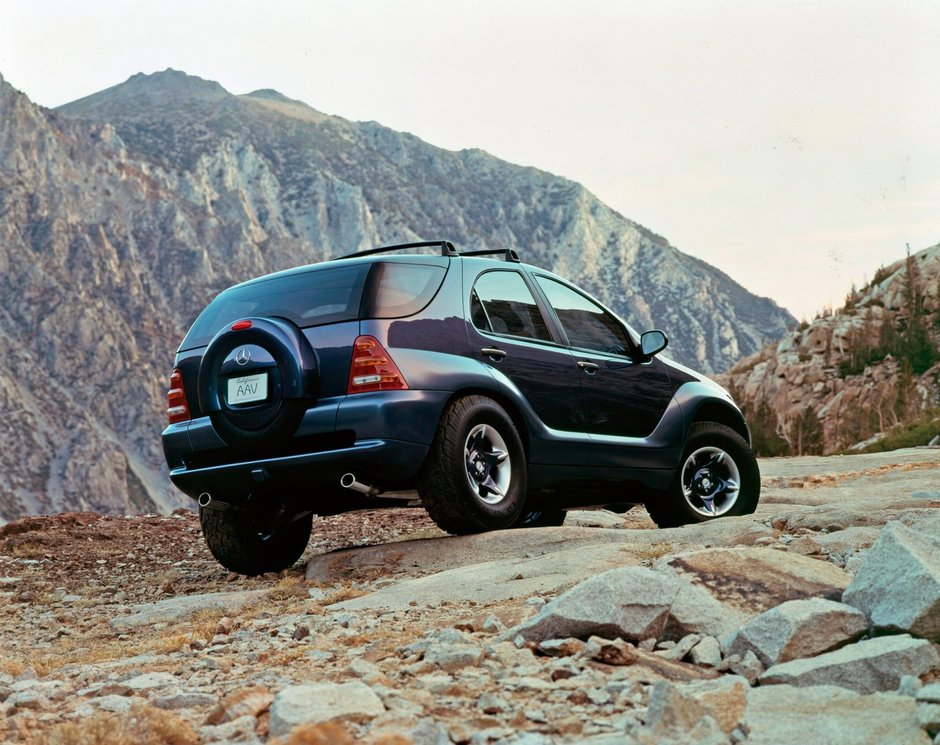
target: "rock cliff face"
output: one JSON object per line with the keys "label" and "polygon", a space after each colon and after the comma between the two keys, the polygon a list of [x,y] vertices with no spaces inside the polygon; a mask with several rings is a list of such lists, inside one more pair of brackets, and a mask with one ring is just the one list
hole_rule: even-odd
{"label": "rock cliff face", "polygon": [[658,326],[670,333],[674,357],[706,371],[721,370],[783,332],[794,319],[769,300],[752,296],[723,273],[674,249],[668,242],[606,207],[580,185],[535,169],[513,166],[479,151],[448,152],[374,123],[355,123],[324,114],[270,90],[235,97],[216,84],[170,70],[153,76],[137,75],[118,86],[52,111],[37,106],[0,79],[0,336],[7,351],[0,359],[0,413],[5,425],[0,436],[0,518],[70,508],[115,512],[170,509],[181,501],[167,484],[159,444],[165,389],[175,347],[198,312],[218,290],[249,277],[387,242],[447,238],[464,247],[513,247],[528,261],[557,271],[591,289],[640,329]]}
{"label": "rock cliff face", "polygon": [[720,381],[734,389],[739,399],[752,413],[765,404],[780,436],[787,440],[792,453],[841,451],[916,418],[940,404],[940,286],[940,245],[923,250],[878,271],[869,286],[849,294],[845,307],[787,334],[778,342],[739,362]]}

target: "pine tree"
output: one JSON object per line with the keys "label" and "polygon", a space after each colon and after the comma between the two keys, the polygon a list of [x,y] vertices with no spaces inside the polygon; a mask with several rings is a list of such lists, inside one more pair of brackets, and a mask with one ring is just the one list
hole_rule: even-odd
{"label": "pine tree", "polygon": [[791,425],[790,432],[790,442],[791,450],[795,455],[823,454],[823,429],[816,413],[811,407],[805,407]]}
{"label": "pine tree", "polygon": [[906,261],[906,272],[904,290],[904,300],[907,323],[901,338],[900,356],[909,363],[914,374],[921,374],[931,367],[940,357],[939,353],[930,336],[925,309],[925,298],[919,287],[919,278],[916,264],[908,245]]}
{"label": "pine tree", "polygon": [[898,422],[904,422],[908,420],[909,414],[909,407],[912,390],[914,386],[913,379],[913,369],[911,364],[906,358],[900,362],[896,386],[896,396],[894,404],[894,412]]}
{"label": "pine tree", "polygon": [[757,455],[764,457],[784,456],[790,454],[790,447],[786,440],[779,434],[779,420],[772,408],[764,401],[760,401],[752,414],[747,416],[752,438],[752,448]]}

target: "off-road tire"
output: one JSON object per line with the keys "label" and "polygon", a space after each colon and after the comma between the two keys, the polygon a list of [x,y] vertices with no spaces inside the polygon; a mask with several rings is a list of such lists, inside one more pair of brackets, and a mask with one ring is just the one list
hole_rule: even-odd
{"label": "off-road tire", "polygon": [[312,527],[312,514],[307,514],[289,522],[284,522],[269,530],[259,530],[257,518],[248,511],[235,508],[224,510],[200,507],[200,518],[203,534],[210,551],[220,564],[233,572],[249,576],[254,576],[268,572],[277,572],[292,566],[303,553],[309,540]]}
{"label": "off-road tire", "polygon": [[[435,440],[419,476],[418,489],[423,504],[429,515],[442,530],[454,534],[467,534],[513,527],[523,510],[526,493],[526,458],[521,439],[510,417],[498,403],[484,396],[472,395],[456,400],[449,405],[442,417]],[[480,468],[500,486],[504,486],[502,496],[485,489],[485,481],[474,482],[475,464],[471,462],[478,452],[487,450],[485,461],[494,461],[493,453],[506,452],[506,460]],[[478,449],[474,442],[482,443]]]}
{"label": "off-road tire", "polygon": [[[645,504],[651,518],[661,529],[706,521],[719,517],[751,514],[756,510],[760,492],[760,473],[754,453],[742,436],[728,426],[713,422],[702,422],[693,424],[676,473],[669,490],[653,497]],[[688,479],[702,466],[709,465],[715,461],[714,469],[718,477],[727,478],[738,485],[736,495],[730,496],[731,490],[721,493],[723,501],[715,500],[716,514],[707,514],[706,503],[696,497],[693,490],[689,489]]]}

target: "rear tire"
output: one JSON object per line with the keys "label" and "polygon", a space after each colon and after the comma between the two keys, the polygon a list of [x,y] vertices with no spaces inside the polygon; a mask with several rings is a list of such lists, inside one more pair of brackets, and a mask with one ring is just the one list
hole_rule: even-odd
{"label": "rear tire", "polygon": [[268,572],[277,572],[292,566],[303,553],[309,540],[312,527],[312,514],[307,514],[292,521],[279,524],[272,528],[260,528],[256,517],[250,512],[235,508],[224,510],[200,508],[200,519],[204,537],[211,553],[221,565],[235,573],[254,576]]}
{"label": "rear tire", "polygon": [[454,534],[466,534],[513,527],[523,510],[526,492],[526,462],[524,449],[515,425],[501,406],[489,398],[473,395],[452,402],[442,417],[437,434],[419,478],[418,489],[423,504],[429,515],[442,530]]}
{"label": "rear tire", "polygon": [[647,509],[654,522],[661,528],[673,527],[710,520],[723,516],[738,516],[753,513],[756,509],[760,492],[760,475],[756,459],[747,442],[734,430],[724,425],[713,422],[693,423],[679,467],[669,490],[652,498],[647,504]]}

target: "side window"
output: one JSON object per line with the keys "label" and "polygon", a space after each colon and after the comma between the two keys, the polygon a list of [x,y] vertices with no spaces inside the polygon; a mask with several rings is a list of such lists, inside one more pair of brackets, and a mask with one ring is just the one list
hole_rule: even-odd
{"label": "side window", "polygon": [[471,300],[471,320],[475,327],[484,331],[546,341],[551,341],[551,336],[544,319],[531,292],[518,272],[498,270],[485,273],[478,278],[472,291]]}
{"label": "side window", "polygon": [[398,318],[415,314],[427,306],[440,288],[447,270],[443,267],[434,265],[388,262],[377,262],[373,266],[370,282],[370,294],[371,306],[365,310],[368,317],[383,318]]}
{"label": "side window", "polygon": [[592,350],[625,355],[632,347],[628,340],[622,324],[613,316],[601,307],[583,295],[560,283],[547,277],[537,276],[536,280],[554,309],[567,335],[571,346]]}

